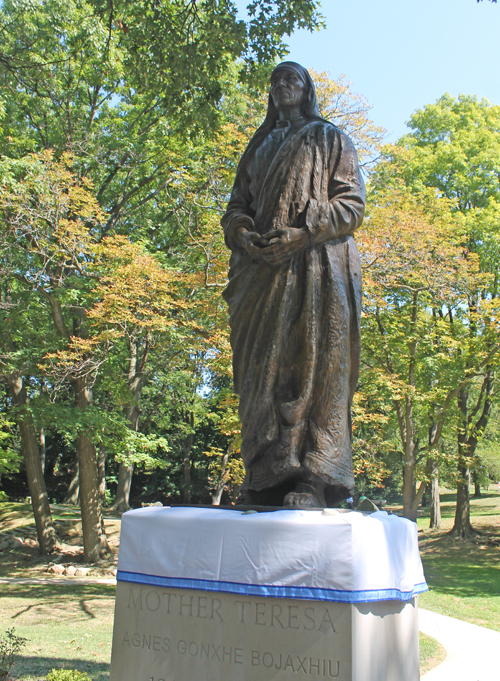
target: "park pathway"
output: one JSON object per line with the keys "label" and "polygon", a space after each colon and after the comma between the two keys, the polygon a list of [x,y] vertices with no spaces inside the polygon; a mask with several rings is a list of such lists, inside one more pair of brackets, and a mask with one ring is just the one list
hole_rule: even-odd
{"label": "park pathway", "polygon": [[500,633],[492,630],[419,608],[419,627],[422,632],[438,640],[448,653],[446,660],[440,665],[423,676],[421,681],[500,681]]}

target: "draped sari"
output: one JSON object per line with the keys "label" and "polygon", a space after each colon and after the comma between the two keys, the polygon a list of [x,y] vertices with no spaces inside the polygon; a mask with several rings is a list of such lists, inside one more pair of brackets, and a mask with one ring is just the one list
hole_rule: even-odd
{"label": "draped sari", "polygon": [[[351,233],[362,223],[364,208],[364,185],[359,169],[355,150],[349,138],[328,121],[316,117],[304,118],[280,141],[275,124],[262,128],[256,133],[239,165],[230,201],[222,221],[227,245],[232,250],[228,285],[223,295],[229,307],[235,390],[240,397],[239,411],[242,425],[242,454],[247,474],[241,491],[271,492],[261,498],[267,503],[281,504],[280,499],[300,481],[318,477],[326,484],[326,497],[329,504],[351,496],[354,484],[351,453],[351,404],[359,373],[360,335],[361,274],[359,255]],[[308,230],[311,243],[280,266],[272,266],[251,257],[236,240],[237,221],[244,216],[251,216],[258,234],[285,227],[300,227]]]}

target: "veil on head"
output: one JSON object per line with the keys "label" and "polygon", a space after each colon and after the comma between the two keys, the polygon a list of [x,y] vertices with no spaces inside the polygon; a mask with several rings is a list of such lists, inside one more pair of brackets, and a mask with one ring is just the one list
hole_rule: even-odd
{"label": "veil on head", "polygon": [[[273,71],[286,68],[295,71],[305,82],[307,86],[307,98],[302,109],[302,113],[307,119],[327,122],[319,116],[319,113],[314,83],[308,71],[298,63],[291,61],[286,61],[277,65]],[[272,99],[271,94],[269,94],[268,106],[266,116],[261,126],[257,129],[249,143],[240,161],[239,167],[244,167],[249,157],[255,148],[259,146],[261,142],[275,125],[279,117],[279,113]]]}
{"label": "veil on head", "polygon": [[[286,69],[294,71],[303,79],[307,86],[307,98],[302,110],[302,114],[308,118],[319,118],[319,114],[315,88],[314,83],[308,71],[298,63],[291,61],[286,61],[277,65],[272,73],[282,69]],[[268,109],[263,125],[268,125],[278,120],[279,114],[272,99],[271,94],[269,94]]]}

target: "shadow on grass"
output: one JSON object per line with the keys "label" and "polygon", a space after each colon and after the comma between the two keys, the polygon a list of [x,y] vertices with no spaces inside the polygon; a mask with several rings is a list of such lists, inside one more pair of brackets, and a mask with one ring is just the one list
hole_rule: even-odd
{"label": "shadow on grass", "polygon": [[5,524],[6,529],[9,529],[8,525],[13,522],[20,519],[33,521],[33,509],[32,505],[24,503],[14,503],[4,502],[0,504],[0,518],[3,524]]}
{"label": "shadow on grass", "polygon": [[67,586],[59,583],[55,584],[30,584],[18,583],[0,584],[0,597],[13,598],[25,598],[31,600],[46,600],[50,602],[59,603],[65,598],[90,597],[99,597],[114,598],[116,587],[115,585],[100,584],[72,584],[70,581]]}
{"label": "shadow on grass", "polygon": [[497,546],[490,545],[481,541],[487,542],[487,535],[498,536],[498,526],[482,526],[482,533],[475,542],[452,539],[446,532],[422,535],[420,541],[421,555],[427,582],[432,590],[441,594],[452,595],[458,598],[498,598],[500,591],[500,553]]}
{"label": "shadow on grass", "polygon": [[426,578],[430,588],[437,592],[463,598],[482,597],[490,598],[499,596],[500,591],[500,576],[498,568],[488,568],[471,565],[456,565],[450,566],[444,561],[434,562],[428,559],[423,561]]}
{"label": "shadow on grass", "polygon": [[[4,620],[13,624],[19,621],[21,625],[33,625],[32,612],[37,622],[47,616],[46,626],[54,626],[57,622],[62,625],[72,622],[79,612],[82,619],[76,620],[80,623],[101,620],[103,608],[112,607],[116,589],[114,585],[45,585],[7,584],[0,586],[0,611],[4,616]],[[24,619],[27,614],[28,620]]]}
{"label": "shadow on grass", "polygon": [[[474,497],[472,493],[470,496],[470,512],[472,521],[479,516],[489,516],[494,517],[499,515],[499,508],[500,496],[498,492],[482,491],[480,497]],[[442,519],[447,519],[454,518],[456,507],[456,492],[441,492],[440,496],[441,510]],[[427,506],[419,508],[419,518],[429,518],[430,512],[430,508]]]}
{"label": "shadow on grass", "polygon": [[72,658],[66,658],[43,656],[26,656],[20,655],[17,659],[12,672],[14,679],[22,679],[32,677],[36,679],[44,677],[53,669],[69,669],[87,673],[91,677],[93,681],[109,681],[109,664],[100,662],[95,662]]}

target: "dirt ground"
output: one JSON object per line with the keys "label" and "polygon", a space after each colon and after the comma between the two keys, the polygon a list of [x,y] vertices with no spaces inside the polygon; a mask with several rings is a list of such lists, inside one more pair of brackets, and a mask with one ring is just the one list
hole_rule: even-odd
{"label": "dirt ground", "polygon": [[31,505],[3,503],[0,506],[0,577],[37,578],[44,578],[52,576],[85,577],[115,577],[118,557],[121,518],[120,514],[104,511],[104,525],[110,551],[109,557],[95,565],[84,564],[81,530],[82,531],[79,509],[72,506],[52,505],[54,524],[59,540],[59,549],[49,556],[40,556]]}

